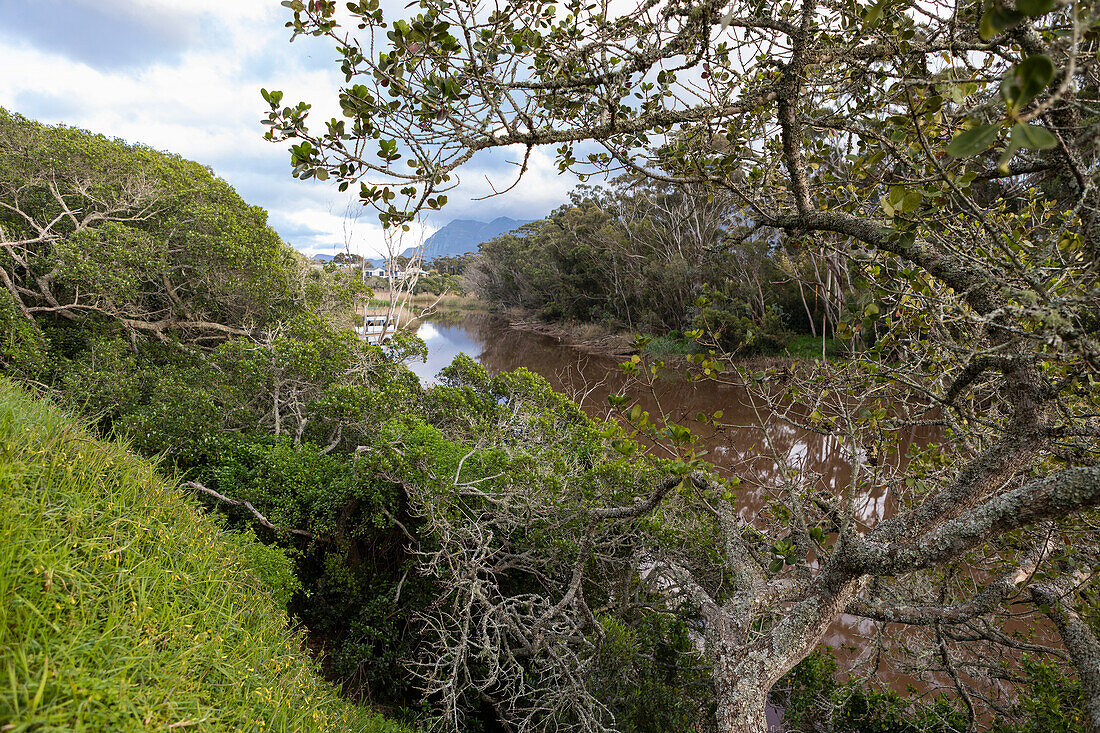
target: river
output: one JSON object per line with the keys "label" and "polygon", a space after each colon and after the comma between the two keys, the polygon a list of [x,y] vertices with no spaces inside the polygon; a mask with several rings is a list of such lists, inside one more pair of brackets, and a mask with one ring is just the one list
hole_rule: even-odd
{"label": "river", "polygon": [[[630,390],[631,397],[655,415],[668,411],[671,420],[701,436],[700,448],[709,452],[706,458],[726,473],[740,476],[744,480],[737,494],[739,514],[750,522],[768,506],[767,486],[775,484],[777,465],[773,455],[803,475],[819,475],[821,484],[833,492],[846,485],[851,472],[850,457],[836,437],[797,430],[786,423],[770,422],[769,429],[770,446],[757,426],[761,417],[745,390],[740,387],[708,381],[691,381],[675,373],[658,381],[651,393]],[[426,385],[461,352],[471,356],[493,373],[525,367],[544,376],[556,390],[575,398],[592,418],[601,419],[611,411],[606,396],[623,392],[627,379],[620,368],[621,358],[587,354],[563,344],[554,338],[513,329],[504,320],[484,315],[471,315],[422,322],[417,333],[428,346],[427,362],[409,365]],[[872,622],[841,615],[824,638],[843,663],[852,664],[867,646],[865,638],[875,630]],[[887,495],[873,491],[860,498],[861,520],[872,526],[889,510]],[[883,680],[900,691],[918,682],[911,677],[881,670]],[[711,415],[720,410],[722,427],[698,422],[697,413]],[[927,437],[914,433],[909,439],[924,441]]]}
{"label": "river", "polygon": [[[426,385],[461,352],[471,356],[493,373],[525,367],[545,377],[554,389],[572,397],[595,419],[605,418],[611,410],[606,396],[625,392],[653,415],[668,414],[671,421],[688,427],[701,438],[699,448],[708,452],[706,459],[730,474],[741,476],[746,482],[739,493],[739,511],[746,519],[762,510],[767,503],[766,487],[776,482],[777,460],[805,474],[820,475],[820,484],[832,491],[846,484],[850,477],[850,458],[836,437],[797,430],[788,424],[772,420],[767,436],[757,427],[762,417],[743,388],[711,381],[692,381],[670,370],[650,389],[629,388],[618,357],[587,354],[563,344],[551,337],[512,329],[505,321],[486,315],[470,315],[462,318],[422,322],[417,333],[428,344],[428,361],[409,365]],[[861,519],[871,525],[887,510],[885,495],[871,492],[860,499]],[[697,414],[711,415],[721,410],[720,427],[698,421]]]}

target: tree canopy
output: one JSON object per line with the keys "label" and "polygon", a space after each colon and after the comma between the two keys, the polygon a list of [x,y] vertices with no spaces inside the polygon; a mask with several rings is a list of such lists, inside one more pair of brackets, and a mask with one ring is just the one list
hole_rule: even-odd
{"label": "tree canopy", "polygon": [[247,333],[291,311],[301,291],[295,254],[266,223],[266,211],[244,203],[229,185],[199,164],[174,156],[67,127],[47,127],[0,109],[0,271],[9,301],[22,316],[57,321],[107,320],[139,334],[209,342]]}
{"label": "tree canopy", "polygon": [[[294,175],[360,185],[360,196],[389,226],[401,225],[421,209],[442,207],[464,165],[494,147],[514,151],[522,177],[533,149],[552,145],[560,168],[586,173],[623,170],[678,186],[701,186],[737,202],[744,219],[727,230],[731,241],[770,231],[789,249],[816,248],[842,256],[862,291],[859,311],[837,327],[841,335],[874,333],[862,358],[805,374],[756,373],[741,377],[773,408],[770,419],[839,436],[853,460],[852,484],[831,495],[786,456],[769,523],[740,520],[729,505],[730,489],[706,473],[685,472],[723,539],[722,561],[650,554],[661,588],[696,605],[705,623],[721,731],[762,731],[769,688],[815,647],[839,613],[923,629],[927,660],[951,679],[971,729],[990,711],[1007,709],[995,679],[1013,676],[1004,651],[1022,648],[999,625],[1018,602],[1051,618],[1078,673],[1095,727],[1100,727],[1099,647],[1081,600],[1096,562],[1094,506],[1100,502],[1096,441],[1100,350],[1100,196],[1096,152],[1098,113],[1097,7],[1088,2],[947,3],[898,0],[777,3],[655,0],[632,6],[552,0],[486,5],[466,0],[422,0],[408,19],[385,18],[377,2],[287,1],[292,32],[331,38],[347,82],[338,95],[343,118],[312,124],[307,103],[283,106],[281,93],[268,91],[270,139],[290,142]],[[937,426],[943,438],[913,456],[882,461],[897,450],[899,432],[915,425]],[[891,496],[892,516],[868,526],[853,508],[855,497],[881,487]],[[662,484],[624,515],[661,505],[670,487]],[[622,420],[642,431],[649,417],[627,408]],[[688,467],[690,438],[671,430]],[[577,594],[566,594],[554,608],[578,607]],[[702,364],[710,375],[724,370],[716,357]]]}

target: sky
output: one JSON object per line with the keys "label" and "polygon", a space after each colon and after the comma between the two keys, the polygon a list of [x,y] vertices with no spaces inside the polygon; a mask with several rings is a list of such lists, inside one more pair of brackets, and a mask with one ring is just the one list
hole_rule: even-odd
{"label": "sky", "polygon": [[[337,92],[342,81],[334,50],[321,40],[301,37],[291,44],[287,10],[276,0],[0,0],[0,102],[1,107],[47,124],[65,124],[171,152],[202,163],[231,184],[246,201],[267,209],[270,223],[288,243],[306,254],[352,251],[370,256],[384,249],[382,230],[373,210],[359,207],[352,192],[340,195],[334,183],[292,179],[286,146],[264,141],[261,121],[267,110],[260,88],[284,90],[284,101],[313,103],[312,120],[338,117]],[[550,151],[536,153],[527,177],[511,193],[486,200],[472,200],[488,191],[486,176],[500,183],[515,169],[502,152],[474,160],[463,172],[462,185],[450,194],[447,208],[420,223],[401,245],[415,244],[455,217],[488,221],[501,215],[521,219],[541,218],[565,200],[576,179],[558,174]]]}

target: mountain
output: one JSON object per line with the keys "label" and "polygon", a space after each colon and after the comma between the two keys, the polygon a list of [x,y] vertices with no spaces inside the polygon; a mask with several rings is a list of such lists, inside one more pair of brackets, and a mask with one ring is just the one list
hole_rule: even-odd
{"label": "mountain", "polygon": [[[342,252],[335,255],[327,254],[315,254],[309,257],[310,261],[327,263],[335,260],[337,264],[345,264],[348,260],[347,254]],[[385,258],[379,258],[377,259],[366,259],[366,264],[368,268],[383,267],[385,262]],[[349,260],[354,264],[359,264],[359,259]],[[359,255],[352,255],[353,259]]]}
{"label": "mountain", "polygon": [[[487,223],[468,219],[454,219],[426,240],[424,244],[423,258],[426,262],[441,256],[455,256],[477,251],[480,244],[529,223],[529,220],[518,220],[501,216]],[[403,256],[412,256],[416,248],[411,247],[401,252]]]}

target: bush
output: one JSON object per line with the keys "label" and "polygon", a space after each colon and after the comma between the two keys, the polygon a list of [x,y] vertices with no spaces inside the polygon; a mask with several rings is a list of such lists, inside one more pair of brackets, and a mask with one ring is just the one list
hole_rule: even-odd
{"label": "bush", "polygon": [[928,703],[915,703],[893,692],[874,689],[854,680],[843,682],[837,681],[837,663],[830,650],[819,647],[776,684],[772,693],[784,710],[784,728],[790,733],[960,733],[967,729],[965,715],[956,709],[942,696]]}
{"label": "bush", "polygon": [[778,307],[769,306],[762,320],[753,318],[744,302],[723,298],[719,295],[713,303],[702,306],[693,322],[694,328],[704,331],[704,338],[711,340],[724,351],[746,355],[782,352],[791,335],[784,330],[782,314]]}
{"label": "bush", "polygon": [[[773,688],[774,701],[784,709],[784,729],[790,733],[961,733],[969,728],[961,706],[943,695],[925,703],[908,699],[891,690],[875,689],[858,680],[837,681],[838,664],[829,649],[822,647],[814,651]],[[1013,713],[1022,722],[1014,724],[994,719],[989,729],[995,733],[1083,733],[1087,730],[1079,683],[1052,665],[1034,661],[1025,656],[1023,660],[1023,681],[1016,689],[1017,700]]]}
{"label": "bush", "polygon": [[429,274],[420,276],[413,290],[413,294],[419,294],[426,293],[434,295],[442,295],[450,293],[464,295],[463,280],[460,275],[448,274]]}

